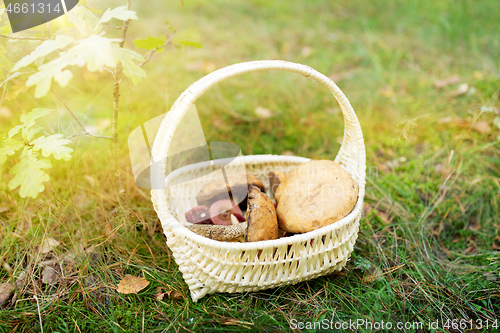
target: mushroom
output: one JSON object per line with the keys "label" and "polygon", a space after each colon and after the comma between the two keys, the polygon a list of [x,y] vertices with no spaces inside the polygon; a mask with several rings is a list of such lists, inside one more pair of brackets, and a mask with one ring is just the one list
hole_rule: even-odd
{"label": "mushroom", "polygon": [[286,175],[284,172],[280,171],[277,171],[273,172],[269,172],[269,177],[270,185],[271,189],[270,190],[273,196],[274,196],[277,189],[280,184],[280,183],[284,181],[286,177]]}
{"label": "mushroom", "polygon": [[358,199],[359,187],[355,180],[336,162],[327,160],[312,160],[294,168],[276,190],[275,197],[277,204],[277,212],[280,228],[291,233],[305,233],[339,221],[352,211]]}
{"label": "mushroom", "polygon": [[256,177],[252,175],[238,175],[236,176],[232,176],[227,179],[228,183],[226,183],[225,179],[218,179],[207,184],[201,189],[196,198],[199,205],[211,206],[215,202],[221,200],[228,199],[230,193],[236,203],[237,202],[242,209],[246,208],[246,199],[249,185],[257,186],[261,191],[265,192],[265,187],[261,181]]}
{"label": "mushroom", "polygon": [[193,208],[189,211],[185,213],[185,217],[187,222],[195,224],[211,224],[212,222],[210,218],[210,214],[206,206],[198,206]]}
{"label": "mushroom", "polygon": [[187,226],[187,228],[197,234],[214,240],[221,241],[231,241],[235,240],[244,235],[247,228],[247,222],[230,225],[193,225]]}
{"label": "mushroom", "polygon": [[250,185],[248,198],[247,219],[248,228],[245,237],[245,241],[250,242],[278,239],[279,235],[278,226],[278,222],[275,208],[268,196],[264,193],[256,186]]}
{"label": "mushroom", "polygon": [[237,214],[236,217],[239,221],[239,217],[242,217],[240,207],[236,206],[229,200],[219,200],[214,203],[210,208],[210,217],[213,223],[217,225],[232,225],[231,217],[233,214]]}

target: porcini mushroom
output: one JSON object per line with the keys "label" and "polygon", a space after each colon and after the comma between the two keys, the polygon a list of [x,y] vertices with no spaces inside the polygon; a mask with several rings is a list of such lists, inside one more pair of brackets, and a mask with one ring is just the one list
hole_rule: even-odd
{"label": "porcini mushroom", "polygon": [[238,220],[241,215],[241,211],[239,207],[234,205],[230,200],[219,200],[214,203],[210,208],[210,217],[212,221],[215,225],[232,225],[231,217],[233,214],[237,214],[236,217]]}
{"label": "porcini mushroom", "polygon": [[276,171],[272,172],[269,172],[270,190],[273,196],[274,196],[277,189],[280,184],[285,180],[286,176],[286,175],[284,172],[280,171]]}
{"label": "porcini mushroom", "polygon": [[249,188],[247,215],[247,232],[245,236],[245,241],[250,242],[278,239],[278,223],[276,211],[274,205],[266,194],[260,191],[258,187],[251,185]]}
{"label": "porcini mushroom", "polygon": [[244,236],[247,228],[247,222],[230,225],[193,225],[187,226],[187,228],[197,234],[214,240],[221,241],[232,241],[242,236]]}
{"label": "porcini mushroom", "polygon": [[339,221],[352,211],[358,199],[359,187],[355,180],[337,162],[326,160],[312,160],[294,168],[276,190],[275,197],[277,204],[277,212],[280,229],[293,233],[305,233]]}
{"label": "porcini mushroom", "polygon": [[211,206],[216,201],[228,199],[230,192],[235,202],[239,204],[242,209],[246,208],[246,199],[248,191],[248,187],[251,185],[257,186],[261,191],[265,192],[265,187],[261,181],[256,177],[252,175],[243,175],[239,176],[234,176],[228,177],[228,183],[226,183],[225,179],[218,179],[207,184],[201,189],[196,198],[199,205]]}

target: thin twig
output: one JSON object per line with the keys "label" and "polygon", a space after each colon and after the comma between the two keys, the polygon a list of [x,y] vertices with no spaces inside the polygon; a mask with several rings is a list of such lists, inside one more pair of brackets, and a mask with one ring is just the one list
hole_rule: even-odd
{"label": "thin twig", "polygon": [[43,41],[47,40],[47,38],[31,37],[22,37],[8,36],[1,34],[0,33],[0,37],[3,37],[8,39],[19,40],[36,40]]}
{"label": "thin twig", "polygon": [[119,26],[115,26],[110,24],[106,22],[104,24],[112,28],[117,29],[121,29],[124,27]]}
{"label": "thin twig", "polygon": [[[122,34],[121,38],[122,40],[119,45],[119,46],[123,48],[125,41],[126,35],[128,28],[129,24],[131,20],[129,19],[124,22],[122,28]],[[130,10],[131,8],[131,0],[127,0],[127,10]]]}
{"label": "thin twig", "polygon": [[88,135],[93,137],[95,138],[106,139],[113,140],[114,138],[110,136],[107,136],[95,135],[89,132],[83,132],[85,133],[80,133],[66,137],[66,139],[68,139],[76,137]]}
{"label": "thin twig", "polygon": [[[146,56],[145,60],[137,65],[140,67],[149,62],[153,54],[157,52],[159,50],[166,47],[167,45],[171,43],[172,40],[175,33],[172,33],[169,37],[165,43],[160,46],[156,47],[156,48],[149,51],[146,55]],[[119,80],[120,84],[125,78],[125,76],[124,76]]]}
{"label": "thin twig", "polygon": [[[120,89],[121,63],[118,63],[113,73],[113,80],[114,84],[113,95],[113,120],[112,135],[114,143],[115,176],[116,185],[119,193],[119,201],[121,194],[125,193],[121,181],[121,177],[120,173],[118,169],[119,149],[118,144],[118,125],[119,107]],[[123,24],[122,29],[121,41],[118,47],[123,48],[125,41],[128,28],[130,20],[126,20]],[[130,10],[131,6],[131,0],[127,0],[127,10]]]}
{"label": "thin twig", "polygon": [[167,46],[171,41],[172,40],[175,33],[176,32],[172,33],[164,44],[151,50],[146,56],[146,57],[145,61],[137,65],[139,66],[139,67],[145,64],[150,60],[152,55],[159,50]]}
{"label": "thin twig", "polygon": [[85,135],[89,135],[95,138],[114,139],[111,137],[101,136],[93,134],[87,131],[81,122],[67,105],[59,96],[59,95],[52,91],[54,95],[55,95],[68,111],[79,125],[83,132],[83,133],[78,134],[68,137],[69,138]]}

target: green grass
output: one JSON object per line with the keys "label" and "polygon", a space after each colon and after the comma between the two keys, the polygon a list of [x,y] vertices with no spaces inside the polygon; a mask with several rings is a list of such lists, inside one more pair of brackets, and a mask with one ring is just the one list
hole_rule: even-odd
{"label": "green grass", "polygon": [[[145,66],[149,77],[136,87],[123,84],[120,125],[121,156],[119,163],[126,189],[123,207],[116,201],[110,143],[83,138],[75,142],[73,160],[55,165],[45,192],[36,200],[20,200],[16,193],[0,192],[0,207],[9,206],[11,210],[0,214],[0,283],[25,272],[27,278],[14,306],[0,308],[0,332],[40,331],[40,320],[45,332],[150,331],[289,331],[291,321],[354,320],[427,323],[439,320],[439,331],[454,331],[442,325],[447,319],[500,320],[500,258],[498,250],[500,233],[500,168],[499,129],[493,126],[494,112],[480,112],[482,106],[500,109],[500,30],[498,1],[354,1],[345,2],[319,1],[201,1],[133,3],[141,20],[131,23],[130,39],[167,33],[165,19],[178,30],[176,39],[196,40],[203,48],[169,48]],[[208,295],[195,304],[168,249],[147,191],[136,188],[130,170],[125,140],[132,129],[167,110],[182,91],[213,68],[256,59],[281,59],[302,63],[333,77],[352,103],[361,123],[367,150],[367,187],[365,211],[355,249],[346,268],[340,273],[289,286],[253,293]],[[303,157],[334,159],[343,133],[343,120],[333,97],[320,85],[293,74],[272,72],[246,75],[234,78],[210,90],[196,103],[208,141],[231,141],[241,146],[243,154],[280,154],[286,150]],[[111,115],[111,78],[104,73],[86,80],[80,79],[70,88],[56,90],[89,125]],[[3,102],[16,116],[1,121],[0,131],[5,134],[18,120],[20,114],[36,107],[56,107],[57,101],[51,97],[35,100],[30,90],[13,101]],[[40,261],[62,258],[66,254],[76,255],[74,260],[64,259],[63,277],[52,287],[41,283]],[[137,295],[122,295],[113,290],[125,274],[145,276],[151,284]],[[433,82],[456,74],[471,87],[466,95],[451,96],[458,83],[436,90]],[[59,104],[59,114],[45,125],[52,131],[68,131],[72,119]],[[252,116],[259,105],[280,114],[265,121],[247,121],[241,116]],[[179,291],[183,297],[179,300],[154,298],[157,287]],[[47,236],[61,242],[55,251],[41,255],[38,247]],[[488,122],[492,131],[481,135],[471,125],[480,121]],[[441,121],[449,116],[465,118],[467,125]]]}

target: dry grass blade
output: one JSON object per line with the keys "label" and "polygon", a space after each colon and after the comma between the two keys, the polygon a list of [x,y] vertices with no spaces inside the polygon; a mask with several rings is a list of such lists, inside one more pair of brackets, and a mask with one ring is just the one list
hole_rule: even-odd
{"label": "dry grass blade", "polygon": [[457,75],[455,75],[444,79],[438,80],[437,79],[434,83],[434,86],[436,89],[440,89],[451,84],[454,84],[459,82],[461,78]]}

